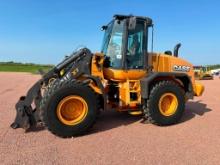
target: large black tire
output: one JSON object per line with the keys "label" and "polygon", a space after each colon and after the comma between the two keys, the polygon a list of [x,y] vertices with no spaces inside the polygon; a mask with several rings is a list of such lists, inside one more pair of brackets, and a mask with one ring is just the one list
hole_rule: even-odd
{"label": "large black tire", "polygon": [[[162,126],[167,125],[169,125],[177,123],[181,118],[185,109],[185,101],[184,92],[182,88],[176,83],[171,81],[161,81],[157,83],[151,88],[151,89],[148,101],[147,99],[147,104],[144,109],[144,114],[146,119],[151,123]],[[161,113],[159,105],[160,98],[167,93],[171,93],[176,96],[178,103],[175,113],[169,116],[165,116],[165,115]]]}
{"label": "large black tire", "polygon": [[[93,90],[87,85],[81,83],[81,82],[73,80],[63,79],[61,80],[56,80],[45,93],[43,98],[42,99],[40,107],[42,111],[42,119],[49,131],[56,135],[64,138],[82,135],[84,134],[92,127],[96,120],[98,112],[98,107],[99,109],[98,103],[97,96]],[[84,99],[87,104],[88,108],[88,112],[84,119],[75,125],[68,125],[64,124],[59,120],[56,112],[59,102],[64,98],[71,95],[78,96]]]}

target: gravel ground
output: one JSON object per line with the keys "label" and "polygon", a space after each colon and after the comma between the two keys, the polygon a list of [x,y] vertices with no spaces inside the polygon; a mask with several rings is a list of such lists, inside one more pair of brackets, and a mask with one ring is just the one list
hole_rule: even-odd
{"label": "gravel ground", "polygon": [[94,165],[98,164],[102,165],[107,164],[183,164],[219,164],[220,160],[220,100],[220,87],[219,89],[220,79],[201,81],[205,86],[206,90],[203,96],[195,99],[187,103],[186,110],[180,123],[169,127],[160,127],[149,124],[145,124],[141,123],[141,118],[118,113],[114,111],[107,111],[102,114],[94,127],[89,134],[81,137],[67,139],[63,139],[55,136],[46,130],[42,129],[34,130],[26,133],[21,129],[14,130],[9,127],[15,116],[15,110],[14,106],[20,96],[25,94],[35,81],[39,79],[39,76],[26,73],[8,73],[0,72],[0,91],[0,164],[68,164],[81,165],[85,164]]}

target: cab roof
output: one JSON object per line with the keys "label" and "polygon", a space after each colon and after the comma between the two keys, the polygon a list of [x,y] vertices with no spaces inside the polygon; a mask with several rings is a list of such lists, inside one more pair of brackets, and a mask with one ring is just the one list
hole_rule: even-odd
{"label": "cab roof", "polygon": [[140,16],[128,15],[121,15],[117,14],[113,16],[115,20],[116,19],[121,20],[130,18],[135,17],[139,20],[145,21],[148,25],[153,25],[153,22],[151,18],[147,17]]}

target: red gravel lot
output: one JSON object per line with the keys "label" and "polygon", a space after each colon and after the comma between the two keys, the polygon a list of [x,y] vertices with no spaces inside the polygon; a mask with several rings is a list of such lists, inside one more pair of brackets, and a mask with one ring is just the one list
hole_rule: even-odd
{"label": "red gravel lot", "polygon": [[206,86],[206,91],[202,97],[196,98],[188,103],[182,120],[179,124],[167,127],[160,127],[149,124],[141,124],[141,118],[118,113],[114,111],[107,111],[102,114],[94,127],[89,134],[81,137],[67,139],[63,139],[55,136],[46,130],[37,130],[26,133],[21,129],[14,130],[9,127],[15,116],[15,111],[14,106],[20,96],[25,94],[27,90],[31,87],[34,82],[40,78],[39,76],[26,73],[8,73],[0,72],[0,157],[0,164],[71,164],[78,165],[87,164],[91,165],[96,164],[161,164],[218,164],[220,163],[220,94],[220,79],[201,81]]}

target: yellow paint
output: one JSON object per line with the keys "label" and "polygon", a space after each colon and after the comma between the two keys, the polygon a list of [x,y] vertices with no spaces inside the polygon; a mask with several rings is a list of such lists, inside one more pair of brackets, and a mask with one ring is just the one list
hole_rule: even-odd
{"label": "yellow paint", "polygon": [[[146,76],[147,74],[146,70],[142,69],[131,69],[127,70],[108,68],[103,67],[104,58],[103,54],[99,53],[95,53],[92,59],[91,68],[91,74],[99,78],[104,86],[110,81],[108,80],[118,82],[119,92],[119,104],[117,105],[114,103],[108,103],[113,105],[120,111],[124,111],[127,109],[132,109],[132,111],[136,111],[138,107],[137,105],[141,103],[140,79]],[[186,73],[191,79],[193,90],[196,96],[200,96],[203,91],[202,87],[195,84],[193,65],[183,59],[161,53],[150,53],[148,59],[148,65],[153,67],[152,72],[178,72],[174,70],[174,65],[181,66],[186,66],[191,68],[188,72],[179,72],[180,73]],[[173,104],[176,102],[176,97],[171,98],[171,96],[166,96],[164,100],[170,100],[174,103],[171,103],[171,109],[165,110],[164,114],[169,116],[172,110],[175,114],[175,108]],[[95,92],[99,94],[103,94],[100,88],[92,81],[89,85]],[[168,101],[163,102],[165,101],[161,101],[161,112],[168,106]],[[132,92],[137,94],[137,99],[133,100],[131,99],[130,95]],[[175,80],[177,82],[181,85],[183,85],[181,81]],[[172,76],[167,78],[176,79]]]}
{"label": "yellow paint", "polygon": [[171,116],[171,115],[175,114],[176,111],[178,107],[178,101],[176,96],[172,93],[166,93],[162,95],[159,101],[159,109],[161,114],[165,116]]}
{"label": "yellow paint", "polygon": [[63,68],[60,72],[60,74],[62,77],[65,73],[64,69]]}
{"label": "yellow paint", "polygon": [[93,56],[92,60],[91,69],[91,74],[94,76],[96,76],[100,78],[100,79],[104,79],[103,73],[103,69],[104,55],[100,53],[95,53]]}
{"label": "yellow paint", "polygon": [[131,115],[136,116],[144,114],[142,112],[142,111],[129,111],[128,113]]}
{"label": "yellow paint", "polygon": [[101,94],[102,94],[102,90],[97,86],[96,85],[94,82],[91,82],[89,85],[96,93]]}
{"label": "yellow paint", "polygon": [[185,72],[191,79],[192,84],[194,93],[195,93],[195,96],[201,96],[203,92],[204,88],[200,83],[199,87],[197,84],[196,86],[195,79],[193,65],[190,63],[179,57],[178,58],[176,57],[163,54],[157,53],[159,54],[153,53],[150,54],[151,58],[150,64],[151,62],[153,66],[153,72],[177,72],[172,70],[174,65],[185,66],[189,66],[191,68],[189,72]]}
{"label": "yellow paint", "polygon": [[146,75],[146,71],[144,70],[135,69],[129,70],[121,70],[109,68],[104,68],[104,75],[105,79],[106,79],[114,81],[124,81],[128,79],[131,80],[138,80],[145,76]]}
{"label": "yellow paint", "polygon": [[62,99],[59,103],[57,107],[56,112],[58,118],[62,123],[66,125],[73,126],[78,124],[84,120],[87,115],[88,111],[88,107],[86,102],[82,97],[73,95],[71,95]]}
{"label": "yellow paint", "polygon": [[195,95],[197,96],[201,96],[203,94],[204,90],[205,89],[203,85],[199,83],[196,83],[195,86]]}
{"label": "yellow paint", "polygon": [[[137,108],[137,104],[140,104],[141,102],[140,85],[140,81],[138,80],[128,80],[124,82],[119,82],[119,111],[121,111],[121,109],[131,107],[129,108],[135,109]],[[132,94],[130,93],[135,93],[137,97],[137,98],[138,99],[132,100],[130,96]]]}
{"label": "yellow paint", "polygon": [[[91,72],[92,76],[98,77],[102,82],[104,85],[105,79],[104,81],[103,70],[104,55],[100,53],[96,53],[93,55],[91,67]],[[99,94],[103,94],[101,89],[93,82],[92,81],[89,85],[95,92]]]}
{"label": "yellow paint", "polygon": [[149,54],[153,57],[151,57],[151,63],[153,66],[153,72],[177,72],[179,71],[174,71],[173,68],[174,65],[183,66],[188,66],[190,67],[190,71],[185,73],[193,77],[194,74],[193,69],[193,65],[185,60],[179,57],[178,58],[173,56],[168,55],[160,53],[153,53]]}
{"label": "yellow paint", "polygon": [[73,75],[75,76],[79,71],[78,67],[77,69],[76,67],[72,72]]}

